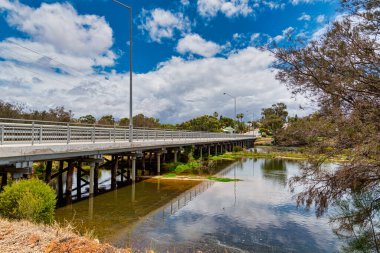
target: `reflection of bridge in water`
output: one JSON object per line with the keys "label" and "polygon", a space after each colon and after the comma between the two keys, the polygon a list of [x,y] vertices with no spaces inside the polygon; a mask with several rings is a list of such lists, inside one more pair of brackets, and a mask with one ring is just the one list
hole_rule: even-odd
{"label": "reflection of bridge in water", "polygon": [[[174,216],[183,209],[185,209],[189,204],[200,196],[218,182],[207,180],[201,182],[193,187],[170,199],[165,199],[165,203],[158,200],[159,196],[158,195],[155,204],[156,208],[140,217],[137,221],[130,224],[122,229],[115,231],[112,236],[103,239],[108,242],[119,247],[126,247],[125,242],[133,241],[139,249],[138,243],[143,248],[148,245],[142,245],[147,242],[141,241],[140,235],[145,237],[145,233],[154,229],[163,227],[166,221],[172,216]],[[236,169],[236,163],[231,163],[216,175],[222,177],[227,174]],[[161,180],[160,185],[164,182],[169,182],[174,181],[180,184],[180,181],[169,179]],[[133,189],[131,192],[131,199],[136,201],[137,197],[134,194]],[[197,180],[185,180],[182,182],[192,182],[197,183]],[[236,181],[235,183],[234,192],[236,197]],[[157,188],[161,187],[157,185]]]}

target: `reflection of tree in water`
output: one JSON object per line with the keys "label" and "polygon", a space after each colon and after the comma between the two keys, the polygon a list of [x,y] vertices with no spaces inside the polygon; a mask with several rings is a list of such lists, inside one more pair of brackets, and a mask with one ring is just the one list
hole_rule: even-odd
{"label": "reflection of tree in water", "polygon": [[284,160],[278,159],[265,159],[263,163],[261,164],[261,168],[264,178],[270,179],[283,185],[286,185],[287,183],[286,164]]}
{"label": "reflection of tree in water", "polygon": [[343,252],[380,252],[380,196],[378,191],[371,192],[357,193],[348,195],[344,198],[335,202],[334,214],[331,216],[331,220],[335,226],[334,231],[339,237],[345,240],[347,244],[343,248]]}
{"label": "reflection of tree in water", "polygon": [[227,166],[235,162],[236,161],[217,161],[209,160],[205,160],[201,162],[201,164],[202,166],[194,168],[191,169],[186,171],[185,174],[204,175],[214,175],[225,169],[226,167]]}

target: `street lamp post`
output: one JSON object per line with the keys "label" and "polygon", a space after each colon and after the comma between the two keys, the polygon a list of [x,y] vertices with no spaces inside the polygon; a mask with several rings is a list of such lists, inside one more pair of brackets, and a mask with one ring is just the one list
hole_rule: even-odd
{"label": "street lamp post", "polygon": [[236,105],[236,97],[231,95],[228,93],[223,93],[223,95],[227,95],[234,99],[234,108],[235,118],[237,118]]}
{"label": "street lamp post", "polygon": [[133,71],[132,66],[133,68],[132,61],[132,24],[133,26],[132,19],[132,7],[120,2],[116,0],[111,0],[114,2],[128,9],[129,9],[129,13],[130,15],[129,19],[130,23],[130,31],[129,35],[130,39],[130,82],[130,101],[129,108],[130,106],[129,117],[129,142],[133,142],[133,118],[132,99],[132,87],[133,89],[132,82],[132,73]]}

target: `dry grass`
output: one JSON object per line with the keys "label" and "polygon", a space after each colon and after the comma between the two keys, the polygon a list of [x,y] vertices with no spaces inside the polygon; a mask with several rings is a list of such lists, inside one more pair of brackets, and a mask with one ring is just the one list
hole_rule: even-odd
{"label": "dry grass", "polygon": [[89,253],[125,253],[132,252],[129,250],[115,248],[107,244],[101,244],[99,241],[75,234],[70,226],[63,228],[56,225],[49,226],[43,225],[39,225],[26,221],[11,221],[0,219],[0,252],[15,253],[34,253],[38,252],[51,253],[58,253],[62,252],[69,253],[80,253],[84,252]]}

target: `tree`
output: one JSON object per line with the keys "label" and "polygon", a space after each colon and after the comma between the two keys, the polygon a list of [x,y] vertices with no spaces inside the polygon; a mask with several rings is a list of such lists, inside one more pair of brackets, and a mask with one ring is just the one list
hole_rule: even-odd
{"label": "tree", "polygon": [[203,115],[203,116],[198,117],[182,123],[178,126],[178,128],[187,130],[198,131],[219,132],[221,132],[221,125],[218,119],[212,116],[207,115]]}
{"label": "tree", "polygon": [[235,128],[236,123],[234,119],[226,117],[225,117],[221,115],[219,119],[220,125],[221,123],[221,128],[230,127]]}
{"label": "tree", "polygon": [[[350,246],[365,243],[368,251],[379,251],[380,239],[379,213],[380,197],[380,109],[380,45],[379,41],[380,33],[380,13],[378,0],[343,0],[342,5],[349,13],[340,20],[333,23],[325,35],[305,45],[276,49],[275,54],[278,60],[276,65],[279,70],[277,78],[284,83],[296,94],[302,94],[311,98],[321,106],[320,114],[334,132],[333,136],[327,133],[325,138],[320,138],[309,145],[311,152],[319,153],[323,152],[326,158],[339,154],[345,154],[349,158],[349,162],[342,164],[335,170],[326,170],[320,169],[324,160],[321,156],[318,160],[311,159],[308,165],[303,168],[301,175],[292,178],[291,183],[293,187],[298,184],[303,185],[306,189],[296,196],[298,203],[309,206],[316,204],[317,215],[322,215],[331,203],[338,203],[345,200],[343,212],[332,220],[338,222],[337,233],[343,233],[351,238]],[[357,196],[371,195],[368,201],[359,212],[355,209],[357,205],[347,203],[357,203]]]}
{"label": "tree", "polygon": [[239,121],[240,120],[241,123],[244,117],[244,114],[242,113],[240,113],[236,115],[236,117]]}
{"label": "tree", "polygon": [[9,103],[4,102],[0,100],[0,117],[3,118],[21,118],[23,114],[24,107],[20,105],[16,105]]}
{"label": "tree", "polygon": [[99,119],[98,124],[103,125],[113,125],[115,124],[115,120],[113,116],[111,115],[107,115],[103,116]]}
{"label": "tree", "polygon": [[119,126],[129,126],[129,118],[121,118],[119,121]]}
{"label": "tree", "polygon": [[273,104],[272,107],[268,108],[263,108],[262,111],[262,120],[261,118],[262,127],[265,128],[269,129],[272,133],[275,133],[278,129],[282,128],[284,124],[286,121],[287,115],[288,117],[287,106],[283,103],[276,103],[278,104]]}
{"label": "tree", "polygon": [[156,119],[152,117],[146,117],[146,116],[142,114],[139,114],[133,117],[133,123],[135,127],[155,128],[157,128],[160,126],[159,119]]}
{"label": "tree", "polygon": [[87,116],[82,116],[78,119],[80,123],[87,124],[95,124],[96,120],[96,118],[92,115],[85,115]]}

